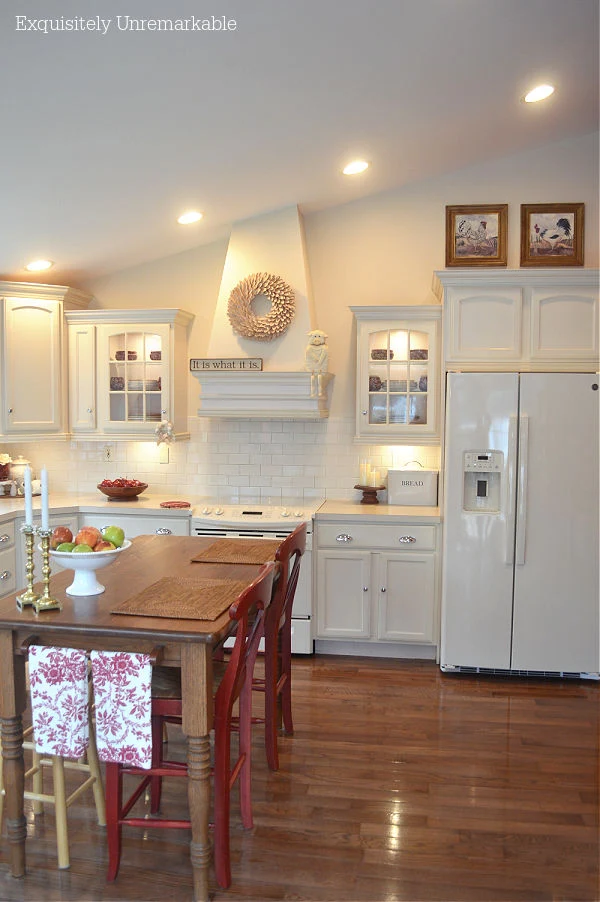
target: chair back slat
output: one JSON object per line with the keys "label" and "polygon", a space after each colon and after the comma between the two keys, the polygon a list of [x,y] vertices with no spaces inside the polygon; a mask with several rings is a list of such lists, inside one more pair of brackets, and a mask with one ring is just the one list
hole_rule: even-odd
{"label": "chair back slat", "polygon": [[272,603],[266,614],[265,629],[279,630],[291,616],[294,598],[299,578],[301,560],[306,548],[306,523],[301,523],[281,544],[276,553],[276,560],[281,566],[280,577],[276,587]]}

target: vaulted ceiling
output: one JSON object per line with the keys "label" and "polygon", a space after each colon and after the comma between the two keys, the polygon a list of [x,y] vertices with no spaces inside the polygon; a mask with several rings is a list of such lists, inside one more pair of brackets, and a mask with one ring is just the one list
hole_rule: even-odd
{"label": "vaulted ceiling", "polygon": [[[55,267],[36,280],[80,285],[95,277],[223,238],[235,221],[294,203],[307,212],[388,190],[598,128],[598,0],[236,0],[209,5],[185,0],[107,0],[92,4],[78,0],[34,0],[27,4],[6,0],[0,12],[0,163],[0,279],[33,280],[23,266],[40,255],[55,261]],[[129,30],[131,18],[210,19],[229,22],[228,30]],[[540,81],[556,85],[556,93],[544,103],[529,106],[519,98]],[[341,167],[356,156],[370,160],[370,170],[353,178],[342,176]],[[204,212],[203,221],[184,228],[175,218],[190,207]],[[77,30],[49,30],[70,20]],[[78,26],[110,19],[97,30]]]}

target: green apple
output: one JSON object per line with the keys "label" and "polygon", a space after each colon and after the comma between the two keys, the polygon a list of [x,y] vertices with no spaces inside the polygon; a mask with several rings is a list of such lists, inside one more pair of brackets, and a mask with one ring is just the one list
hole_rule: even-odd
{"label": "green apple", "polygon": [[112,525],[102,529],[102,538],[106,541],[112,543],[117,549],[123,545],[125,538],[124,530],[120,527]]}
{"label": "green apple", "polygon": [[94,551],[89,545],[85,544],[81,544],[73,546],[72,553],[90,553]]}
{"label": "green apple", "polygon": [[64,542],[59,544],[56,550],[60,552],[72,552],[76,546],[73,542]]}

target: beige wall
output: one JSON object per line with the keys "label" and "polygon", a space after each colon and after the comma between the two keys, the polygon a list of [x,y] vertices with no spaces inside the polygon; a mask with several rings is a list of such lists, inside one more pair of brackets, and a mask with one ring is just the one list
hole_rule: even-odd
{"label": "beige wall", "polygon": [[[316,312],[316,325],[329,334],[330,369],[335,375],[331,416],[352,417],[354,405],[354,328],[348,305],[436,303],[431,291],[432,271],[444,268],[445,242],[445,204],[509,203],[508,268],[519,267],[520,203],[585,202],[585,267],[599,267],[598,194],[598,133],[594,133],[462,170],[433,179],[304,216],[307,252]],[[183,307],[196,315],[190,335],[189,357],[205,356],[228,243],[223,241],[112,275],[82,287],[94,294],[98,307]],[[190,385],[190,414],[197,411],[197,394]]]}

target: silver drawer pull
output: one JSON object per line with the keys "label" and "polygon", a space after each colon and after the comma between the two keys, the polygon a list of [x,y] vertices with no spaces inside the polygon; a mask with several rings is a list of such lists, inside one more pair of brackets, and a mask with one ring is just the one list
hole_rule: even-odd
{"label": "silver drawer pull", "polygon": [[418,540],[413,536],[406,535],[408,536],[402,536],[399,538],[399,542],[405,544],[414,543]]}
{"label": "silver drawer pull", "polygon": [[12,575],[10,571],[6,570],[5,570],[0,573],[0,580],[5,580],[10,579]]}
{"label": "silver drawer pull", "polygon": [[342,533],[337,536],[336,537],[336,542],[343,543],[349,543],[349,542],[353,541],[353,537],[351,535]]}
{"label": "silver drawer pull", "polygon": [[368,588],[367,586],[363,586],[363,592],[368,592]]}
{"label": "silver drawer pull", "polygon": [[3,534],[1,535],[0,536],[0,544],[3,544],[10,541],[11,537],[7,534]]}
{"label": "silver drawer pull", "polygon": [[172,534],[172,530],[168,528],[164,527],[160,527],[155,530],[155,534],[158,535],[170,535]]}

